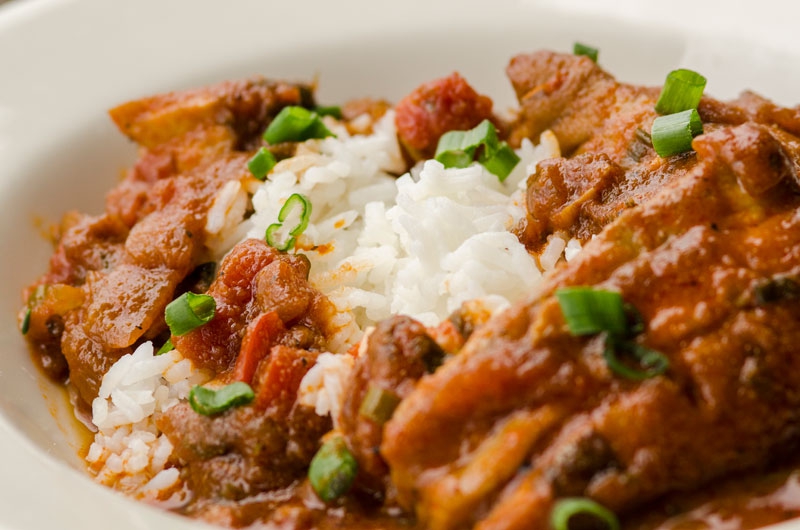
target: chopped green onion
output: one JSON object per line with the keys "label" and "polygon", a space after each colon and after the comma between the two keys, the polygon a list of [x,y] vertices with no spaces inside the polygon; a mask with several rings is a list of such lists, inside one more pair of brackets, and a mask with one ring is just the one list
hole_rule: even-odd
{"label": "chopped green onion", "polygon": [[330,502],[345,494],[351,487],[356,477],[358,470],[358,464],[355,458],[349,450],[343,437],[337,436],[328,441],[320,448],[311,461],[308,473],[310,483],[317,495],[325,502]]}
{"label": "chopped green onion", "polygon": [[399,396],[392,391],[370,384],[366,394],[359,408],[359,415],[366,417],[371,420],[380,425],[386,423],[391,417],[395,409],[401,400]]}
{"label": "chopped green onion", "polygon": [[596,48],[577,42],[575,42],[573,48],[573,54],[579,56],[586,56],[590,58],[593,62],[597,62],[599,50]]}
{"label": "chopped green onion", "polygon": [[627,328],[627,323],[622,296],[616,292],[588,287],[569,287],[558,289],[555,293],[563,314],[571,333],[575,335],[587,335],[599,333],[605,331],[617,335],[625,335]]}
{"label": "chopped green onion", "polygon": [[302,140],[315,139],[320,139],[331,136],[335,136],[335,134],[328,129],[318,115],[315,114],[315,118],[310,125],[304,132]]}
{"label": "chopped green onion", "polygon": [[267,174],[277,163],[276,159],[272,152],[265,147],[262,147],[250,160],[248,163],[248,168],[255,178],[260,180],[264,180]]}
{"label": "chopped green onion", "polygon": [[492,156],[487,156],[487,150],[480,156],[479,161],[489,172],[497,176],[503,182],[520,161],[520,159],[513,150],[504,142],[502,142]]}
{"label": "chopped green onion", "polygon": [[450,131],[441,136],[438,143],[435,158],[447,168],[461,168],[466,167],[473,161],[478,150],[482,148],[478,161],[489,171],[495,175],[502,181],[507,177],[518,163],[520,159],[506,143],[499,141],[496,127],[487,119],[469,131]]}
{"label": "chopped green onion", "polygon": [[551,511],[550,520],[553,530],[569,530],[569,523],[571,518],[578,515],[591,517],[598,520],[606,525],[609,530],[619,530],[620,526],[618,519],[614,513],[600,504],[590,499],[586,498],[575,497],[561,499],[556,502]]}
{"label": "chopped green onion", "polygon": [[642,315],[637,308],[628,302],[624,302],[623,306],[627,319],[627,331],[628,335],[637,335],[645,331],[645,327],[644,320]]}
{"label": "chopped green onion", "polygon": [[304,195],[295,193],[290,196],[284,204],[279,212],[278,221],[282,223],[285,222],[291,211],[297,207],[300,207],[300,221],[294,228],[290,230],[289,234],[293,236],[299,235],[307,228],[312,210],[312,206],[310,200]]}
{"label": "chopped green onion", "polygon": [[221,413],[233,407],[244,405],[249,403],[254,399],[255,395],[251,387],[246,383],[240,381],[228,385],[216,390],[211,389],[197,385],[192,388],[188,398],[190,405],[194,411],[202,415],[211,416]]}
{"label": "chopped green onion", "polygon": [[435,159],[447,167],[455,167],[460,168],[467,167],[474,159],[475,150],[482,145],[492,144],[496,145],[498,141],[495,128],[488,120],[484,120],[476,127],[467,131],[449,131],[441,136],[437,145]]}
{"label": "chopped green onion", "polygon": [[655,107],[656,112],[663,115],[672,114],[697,108],[706,85],[706,78],[696,72],[686,69],[680,69],[672,71],[668,74],[663,88]]}
{"label": "chopped green onion", "polygon": [[[265,234],[265,238],[268,244],[281,251],[288,251],[293,247],[296,241],[296,237],[303,233],[308,226],[312,209],[311,201],[304,195],[295,193],[290,196],[281,208],[278,215],[278,222],[268,226]],[[287,219],[292,211],[299,208],[299,221],[288,233],[289,236],[282,244],[277,237],[277,231],[282,228],[283,224]]]}
{"label": "chopped green onion", "polygon": [[27,334],[29,330],[32,310],[29,308],[27,308],[24,317],[22,321],[20,330],[23,335]]}
{"label": "chopped green onion", "polygon": [[284,142],[300,142],[310,139],[322,138],[335,135],[326,127],[317,113],[299,106],[288,106],[283,108],[268,126],[263,136],[264,140],[272,145]]}
{"label": "chopped green onion", "polygon": [[330,116],[336,119],[341,120],[343,117],[342,111],[340,106],[318,106],[313,110],[320,116]]}
{"label": "chopped green onion", "polygon": [[173,350],[174,346],[171,340],[172,339],[168,339],[161,347],[156,353],[156,355],[161,355]]}
{"label": "chopped green onion", "polygon": [[[603,356],[610,370],[620,376],[633,380],[643,380],[663,374],[669,367],[669,360],[661,353],[631,341],[617,339],[609,335],[606,339]],[[618,353],[628,354],[636,359],[643,369],[639,370],[628,366],[619,359]]]}
{"label": "chopped green onion", "polygon": [[280,251],[285,252],[293,248],[297,238],[291,236],[281,243],[278,237],[277,231],[282,227],[282,223],[273,223],[267,227],[265,234],[265,241],[271,246]]}
{"label": "chopped green onion", "polygon": [[165,313],[165,320],[170,329],[172,335],[177,336],[183,335],[207,323],[213,318],[216,307],[215,299],[211,296],[203,294],[196,294],[187,292],[182,295],[167,305]]}
{"label": "chopped green onion", "polygon": [[[437,152],[435,159],[442,163],[445,168],[463,168],[468,166],[473,161],[474,157],[472,153],[466,152],[459,149],[447,150],[440,151],[443,145],[442,138],[443,140],[448,133],[441,138],[437,148]],[[456,143],[456,138],[447,139]]]}
{"label": "chopped green onion", "polygon": [[452,160],[457,161],[462,165],[452,167],[465,167],[472,162],[475,151],[481,146],[492,149],[497,147],[498,141],[497,132],[494,125],[487,119],[486,119],[472,129],[464,131],[450,131],[441,136],[437,146],[435,158],[442,162],[441,157],[456,157]]}
{"label": "chopped green onion", "polygon": [[[633,305],[623,301],[619,293],[587,287],[572,287],[559,289],[555,293],[563,314],[571,333],[576,336],[606,333],[603,356],[609,369],[616,374],[632,380],[642,380],[662,374],[669,368],[669,360],[659,352],[633,342],[631,337],[644,331],[645,327],[642,315]],[[617,353],[631,355],[643,369],[631,368],[619,359]]]}
{"label": "chopped green onion", "polygon": [[702,122],[696,109],[691,109],[685,111],[656,118],[653,123],[651,133],[653,147],[660,157],[666,157],[684,152],[691,149],[692,138],[703,132]]}

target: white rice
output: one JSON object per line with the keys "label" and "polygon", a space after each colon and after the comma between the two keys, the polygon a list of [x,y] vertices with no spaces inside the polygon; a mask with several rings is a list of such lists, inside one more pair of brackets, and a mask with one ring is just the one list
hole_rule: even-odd
{"label": "white rice", "polygon": [[[330,298],[339,311],[333,320],[339,331],[301,383],[298,401],[336,419],[341,405],[344,383],[355,361],[348,352],[374,323],[393,314],[407,314],[430,326],[437,324],[466,301],[477,299],[493,311],[504,307],[539,283],[543,271],[551,270],[564,255],[571,260],[581,245],[557,236],[551,237],[537,265],[510,230],[524,214],[524,193],[526,178],[540,160],[560,155],[555,135],[546,131],[537,146],[526,140],[518,151],[522,161],[503,183],[477,163],[464,169],[446,169],[437,161],[428,161],[396,179],[404,164],[394,131],[394,113],[390,112],[373,126],[373,134],[352,136],[335,120],[325,123],[338,137],[306,142],[298,148],[297,156],[278,163],[265,183],[247,177],[225,184],[213,203],[206,222],[209,250],[219,258],[243,237],[263,238],[266,228],[276,221],[281,206],[294,192],[307,196],[313,205],[310,225],[296,244],[311,260],[310,283]],[[172,444],[156,428],[153,417],[186,397],[192,385],[205,383],[211,375],[198,372],[177,350],[157,357],[150,342],[120,359],[104,377],[98,398],[92,403],[93,421],[99,430],[86,458],[99,481],[142,497],[152,498],[179,485],[179,471],[167,466]],[[243,219],[250,204],[254,213],[247,220]],[[370,126],[366,116],[362,128]]]}
{"label": "white rice", "polygon": [[[262,237],[267,226],[275,222],[281,206],[292,193],[301,193],[310,198],[313,208],[311,223],[301,241],[312,263],[311,284],[327,294],[342,312],[352,316],[359,330],[394,313],[408,314],[427,325],[435,325],[467,300],[484,297],[493,307],[501,307],[539,281],[541,274],[523,247],[508,230],[524,215],[524,185],[528,168],[543,159],[559,155],[552,132],[536,147],[526,140],[519,152],[523,160],[504,183],[477,163],[465,169],[446,169],[435,161],[428,161],[396,180],[393,176],[403,164],[396,138],[392,111],[377,123],[370,137],[349,137],[343,128],[336,129],[338,137],[306,144],[312,150],[278,165],[266,185],[260,187],[253,197],[254,214],[247,222],[250,237]],[[354,325],[345,347],[361,336]]]}
{"label": "white rice", "polygon": [[355,358],[348,354],[335,354],[326,352],[319,355],[314,365],[302,380],[298,392],[298,400],[300,404],[315,408],[315,413],[321,416],[330,415],[334,423],[334,428],[338,427],[338,420],[342,402],[342,398],[346,381],[354,365]]}
{"label": "white rice", "polygon": [[133,352],[120,358],[104,376],[98,396],[92,403],[92,420],[98,430],[86,458],[98,481],[140,497],[156,497],[157,493],[175,486],[178,481],[177,470],[165,467],[173,448],[168,439],[158,431],[154,421],[154,414],[165,411],[187,397],[192,386],[209,381],[211,374],[196,368],[176,350],[156,356],[152,343],[146,341]]}

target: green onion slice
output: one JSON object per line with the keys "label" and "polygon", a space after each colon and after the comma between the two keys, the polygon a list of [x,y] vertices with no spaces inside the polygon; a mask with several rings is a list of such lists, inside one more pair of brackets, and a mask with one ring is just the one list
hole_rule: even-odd
{"label": "green onion slice", "polygon": [[645,331],[645,325],[643,317],[640,311],[632,304],[627,302],[623,302],[623,308],[627,318],[627,335],[637,335]]}
{"label": "green onion slice", "polygon": [[340,106],[331,105],[333,106],[319,106],[315,107],[314,111],[320,116],[330,116],[336,119],[341,120],[343,117],[342,111]]}
{"label": "green onion slice", "polygon": [[193,410],[201,415],[210,416],[221,413],[233,407],[244,405],[249,403],[254,399],[255,395],[252,389],[247,383],[241,382],[236,382],[215,390],[197,385],[191,389],[188,400]]}
{"label": "green onion slice", "polygon": [[260,180],[264,180],[269,172],[277,163],[276,159],[272,152],[265,147],[262,147],[250,160],[248,163],[248,168],[254,177]]}
{"label": "green onion slice", "polygon": [[[557,290],[555,294],[571,333],[576,336],[606,333],[603,356],[609,369],[616,374],[632,380],[642,380],[662,374],[669,368],[669,360],[661,353],[634,342],[629,338],[644,331],[645,325],[641,313],[631,304],[624,302],[619,293],[587,287],[570,287]],[[641,369],[634,367],[620,359],[620,355],[632,357]]]}
{"label": "green onion slice", "polygon": [[474,160],[479,148],[483,149],[478,158],[478,162],[502,181],[508,176],[520,160],[514,151],[504,142],[499,141],[496,128],[487,118],[474,128],[467,131],[451,131],[442,135],[438,143],[435,158],[447,168],[461,168],[466,167]]}
{"label": "green onion slice", "polygon": [[497,149],[492,156],[487,156],[487,150],[479,157],[479,162],[490,172],[497,176],[503,182],[520,161],[520,159],[513,150],[505,142],[501,142]]}
{"label": "green onion slice", "polygon": [[691,150],[692,139],[703,132],[702,122],[696,109],[692,109],[656,118],[653,123],[651,133],[653,147],[659,156],[666,157]]}
{"label": "green onion slice", "polygon": [[281,243],[281,241],[277,232],[282,228],[282,223],[273,223],[267,227],[265,234],[265,241],[271,246],[280,251],[285,252],[293,248],[296,242],[296,238],[291,236]]}
{"label": "green onion slice", "polygon": [[[281,208],[278,215],[278,222],[268,226],[265,234],[265,238],[268,244],[281,251],[287,251],[293,248],[296,241],[296,237],[303,233],[308,226],[312,209],[312,205],[309,199],[304,195],[295,193],[290,196]],[[289,236],[285,241],[281,243],[277,233],[292,212],[299,209],[299,219],[296,225],[288,232]]]}
{"label": "green onion slice", "polygon": [[707,81],[705,77],[696,72],[686,69],[679,69],[673,71],[668,74],[663,88],[655,107],[656,112],[663,115],[672,114],[697,108],[703,93]]}
{"label": "green onion slice", "polygon": [[300,208],[300,219],[298,223],[294,228],[290,230],[289,234],[293,236],[300,235],[307,228],[312,210],[312,206],[310,200],[304,195],[295,193],[290,196],[279,211],[278,220],[281,223],[285,222],[291,212],[296,208]]}
{"label": "green onion slice", "polygon": [[392,416],[395,409],[402,399],[392,391],[377,386],[371,383],[368,388],[367,392],[359,408],[359,415],[363,416],[371,420],[380,425],[386,423]]}
{"label": "green onion slice", "polygon": [[299,106],[287,106],[282,109],[269,125],[262,138],[272,145],[284,142],[300,142],[310,139],[324,138],[330,136],[335,136],[323,123],[319,114]]}
{"label": "green onion slice", "polygon": [[599,50],[596,48],[577,42],[575,42],[573,46],[573,54],[579,56],[586,56],[590,58],[593,62],[597,62]]}
{"label": "green onion slice", "polygon": [[[628,379],[637,381],[655,377],[664,373],[669,367],[669,360],[661,353],[631,341],[625,340],[619,340],[609,334],[606,339],[603,356],[610,370],[616,374]],[[618,354],[624,354],[635,359],[642,369],[633,368],[620,360]]]}
{"label": "green onion slice", "polygon": [[29,308],[27,308],[21,324],[20,330],[23,335],[27,334],[29,330],[32,310]]}
{"label": "green onion slice", "polygon": [[161,347],[156,353],[156,355],[161,355],[169,352],[170,351],[174,350],[174,346],[171,340],[172,339],[168,339]]}
{"label": "green onion slice", "polygon": [[495,147],[499,141],[493,124],[488,120],[484,120],[473,129],[466,131],[449,131],[441,136],[437,145],[435,159],[447,167],[456,167],[460,168],[467,167],[474,159],[475,151],[481,146],[488,146]]}
{"label": "green onion slice", "polygon": [[452,149],[442,148],[447,143],[453,143],[459,146],[458,138],[454,137],[448,138],[446,143],[442,143],[447,135],[452,133],[447,133],[441,137],[437,147],[437,154],[435,155],[435,159],[442,163],[445,168],[462,168],[466,167],[472,162],[474,157],[472,153],[463,151],[458,147]]}
{"label": "green onion slice", "polygon": [[358,470],[358,464],[355,458],[349,450],[343,437],[337,436],[328,441],[320,448],[311,461],[308,473],[310,483],[317,495],[325,502],[330,502],[345,494],[350,489],[356,477]]}
{"label": "green onion slice", "polygon": [[207,323],[213,318],[216,307],[215,299],[209,295],[186,292],[166,306],[165,319],[173,336],[181,336]]}
{"label": "green onion slice", "polygon": [[590,499],[586,498],[574,497],[576,498],[566,498],[558,500],[554,505],[551,512],[550,520],[553,530],[569,530],[569,521],[574,516],[580,515],[594,518],[605,524],[609,530],[620,530],[620,525],[618,519],[614,513],[600,504]]}
{"label": "green onion slice", "polygon": [[555,293],[570,331],[573,335],[587,335],[599,333],[605,331],[615,335],[624,335],[627,331],[627,320],[621,295],[616,292],[588,287],[570,287],[558,289]]}

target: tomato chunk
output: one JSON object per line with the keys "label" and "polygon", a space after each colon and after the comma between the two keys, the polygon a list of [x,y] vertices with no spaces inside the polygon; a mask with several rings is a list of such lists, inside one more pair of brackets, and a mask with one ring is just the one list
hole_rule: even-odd
{"label": "tomato chunk", "polygon": [[456,72],[449,76],[423,84],[399,102],[396,108],[395,122],[399,139],[413,157],[422,159],[433,157],[440,137],[445,133],[452,130],[469,130],[485,119],[492,119],[492,99],[478,93]]}
{"label": "tomato chunk", "polygon": [[278,336],[284,329],[283,323],[275,310],[260,315],[249,324],[244,336],[241,348],[234,367],[233,380],[251,383],[257,367],[260,361],[265,358]]}
{"label": "tomato chunk", "polygon": [[316,361],[317,353],[286,346],[279,345],[273,347],[270,351],[269,356],[260,363],[254,380],[256,391],[255,405],[259,408],[275,407],[289,409],[294,405],[301,380]]}

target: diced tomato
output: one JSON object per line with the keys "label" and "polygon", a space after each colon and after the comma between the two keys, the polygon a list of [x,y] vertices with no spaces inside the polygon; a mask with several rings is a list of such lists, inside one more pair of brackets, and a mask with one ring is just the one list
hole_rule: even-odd
{"label": "diced tomato", "polygon": [[247,239],[234,247],[221,264],[216,278],[206,293],[215,298],[217,305],[214,318],[206,324],[182,336],[173,337],[174,346],[186,357],[192,360],[196,366],[220,373],[230,370],[235,364],[241,349],[240,337],[245,335],[252,318],[260,312],[254,297],[254,279],[257,273],[278,257],[279,253],[262,240],[256,239]]}
{"label": "diced tomato", "polygon": [[485,119],[491,119],[493,102],[490,98],[479,94],[456,72],[447,77],[429,82],[420,86],[398,103],[396,110],[395,120],[398,136],[411,155],[416,157],[429,158],[434,155],[439,138],[445,133],[452,130],[469,130]]}
{"label": "diced tomato", "polygon": [[317,354],[309,351],[278,345],[271,349],[268,358],[263,361],[258,368],[254,381],[256,393],[255,404],[258,408],[277,407],[288,412],[296,400],[298,388],[302,379],[315,362]]}
{"label": "diced tomato", "polygon": [[235,363],[233,374],[233,380],[251,383],[259,363],[268,353],[278,334],[285,329],[276,311],[271,311],[260,315],[249,324],[245,333],[240,350]]}

